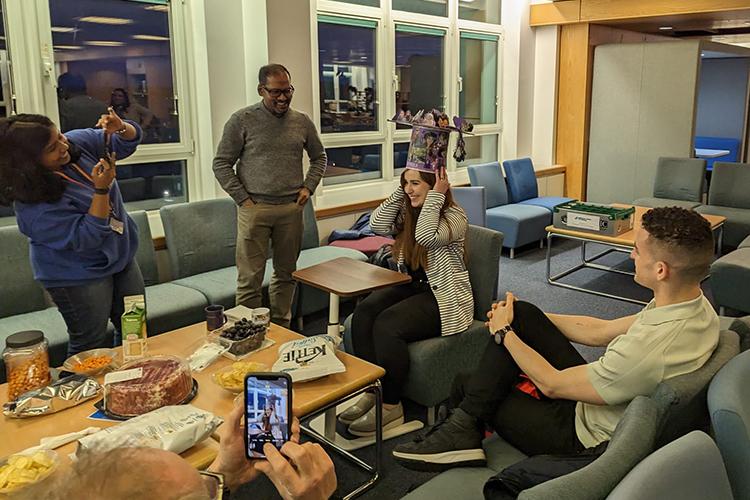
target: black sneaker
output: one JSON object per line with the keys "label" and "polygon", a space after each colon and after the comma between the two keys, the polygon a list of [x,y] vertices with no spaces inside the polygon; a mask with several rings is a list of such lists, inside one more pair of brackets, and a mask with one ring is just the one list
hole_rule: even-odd
{"label": "black sneaker", "polygon": [[413,470],[428,471],[441,471],[456,467],[477,466],[486,466],[486,460],[485,453],[481,445],[482,437],[475,418],[458,408],[444,421],[434,426],[423,436],[419,437],[411,443],[396,446],[392,453],[395,459],[402,465]]}

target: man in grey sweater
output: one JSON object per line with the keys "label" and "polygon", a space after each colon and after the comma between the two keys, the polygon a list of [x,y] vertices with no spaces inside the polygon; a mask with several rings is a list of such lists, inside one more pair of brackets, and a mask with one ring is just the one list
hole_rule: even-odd
{"label": "man in grey sweater", "polygon": [[[236,255],[238,274],[236,304],[253,308],[261,306],[261,291],[270,238],[273,249],[273,273],[269,288],[272,322],[288,328],[291,318],[291,307],[295,286],[292,276],[300,250],[303,230],[303,208],[325,173],[326,153],[314,124],[307,115],[290,108],[294,90],[288,70],[278,63],[260,67],[258,91],[263,101],[235,112],[226,123],[213,163],[213,170],[219,183],[238,205],[238,229]],[[303,149],[307,152],[311,165],[305,177],[303,170],[302,156]]]}

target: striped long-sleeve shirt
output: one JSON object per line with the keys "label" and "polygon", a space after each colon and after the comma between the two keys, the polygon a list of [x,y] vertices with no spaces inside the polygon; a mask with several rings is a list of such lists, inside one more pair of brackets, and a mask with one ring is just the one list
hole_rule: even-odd
{"label": "striped long-sleeve shirt", "polygon": [[[415,233],[415,241],[427,250],[427,267],[425,271],[432,291],[436,299],[440,314],[442,335],[449,335],[462,332],[467,329],[473,319],[474,304],[469,275],[464,262],[465,237],[468,226],[467,218],[462,208],[454,205],[448,208],[442,217],[440,211],[445,201],[445,195],[431,189],[427,195],[416,224]],[[404,190],[400,187],[373,212],[370,221],[371,228],[375,233],[383,235],[395,235],[395,224],[404,202]],[[397,257],[400,264],[404,263],[403,253]]]}

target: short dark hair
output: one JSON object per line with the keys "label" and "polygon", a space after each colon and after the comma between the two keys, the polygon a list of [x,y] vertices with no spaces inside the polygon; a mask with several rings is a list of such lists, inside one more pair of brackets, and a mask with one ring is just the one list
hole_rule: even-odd
{"label": "short dark hair", "polygon": [[85,94],[87,91],[87,87],[85,79],[79,74],[67,72],[62,74],[58,77],[58,86],[60,90],[69,94]]}
{"label": "short dark hair", "polygon": [[670,264],[687,280],[701,280],[708,274],[714,253],[714,243],[712,230],[708,220],[695,211],[674,206],[654,208],[647,211],[642,218],[642,226],[657,243],[661,248],[671,255]]}
{"label": "short dark hair", "polygon": [[280,64],[269,64],[261,67],[259,71],[258,77],[258,81],[260,85],[265,85],[269,76],[281,74],[285,73],[291,80],[291,75],[287,68]]}
{"label": "short dark hair", "polygon": [[39,161],[43,151],[49,142],[54,124],[47,116],[32,114],[19,114],[6,118],[0,118],[0,204],[8,205],[15,201],[27,203],[56,202],[61,198],[64,188],[62,179],[46,168]]}

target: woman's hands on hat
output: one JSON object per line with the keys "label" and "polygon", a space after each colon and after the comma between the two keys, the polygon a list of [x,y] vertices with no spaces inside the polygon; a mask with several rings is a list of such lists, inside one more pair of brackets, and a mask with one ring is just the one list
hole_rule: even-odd
{"label": "woman's hands on hat", "polygon": [[450,184],[448,180],[447,173],[445,167],[440,167],[436,173],[436,182],[432,189],[443,194],[446,194],[450,187]]}

